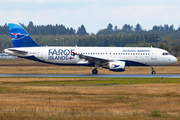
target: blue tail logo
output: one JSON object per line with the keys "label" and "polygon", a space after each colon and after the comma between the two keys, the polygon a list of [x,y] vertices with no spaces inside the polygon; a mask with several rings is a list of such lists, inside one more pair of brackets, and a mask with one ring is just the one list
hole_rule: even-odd
{"label": "blue tail logo", "polygon": [[29,35],[18,33],[10,33],[15,36],[11,38],[13,39],[11,40],[18,40],[23,38]]}
{"label": "blue tail logo", "polygon": [[30,36],[20,24],[15,20],[10,20],[8,23],[10,31],[13,44],[14,47],[39,47],[39,46]]}

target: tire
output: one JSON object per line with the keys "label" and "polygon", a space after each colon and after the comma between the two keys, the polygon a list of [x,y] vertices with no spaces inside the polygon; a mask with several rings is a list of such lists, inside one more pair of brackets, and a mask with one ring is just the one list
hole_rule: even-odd
{"label": "tire", "polygon": [[154,71],[153,70],[151,74],[154,75],[157,73]]}
{"label": "tire", "polygon": [[92,72],[92,74],[97,74],[98,73],[97,69],[93,69]]}

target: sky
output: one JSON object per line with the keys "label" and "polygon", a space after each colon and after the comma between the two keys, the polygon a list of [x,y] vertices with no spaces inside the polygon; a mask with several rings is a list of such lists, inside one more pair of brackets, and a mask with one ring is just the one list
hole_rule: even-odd
{"label": "sky", "polygon": [[3,25],[8,22],[9,19],[15,19],[24,24],[28,25],[29,21],[33,21],[34,25],[61,24],[65,25],[65,27],[71,27],[77,30],[81,25],[84,25],[88,33],[97,33],[101,29],[106,28],[110,22],[113,26],[117,26],[120,30],[124,26],[122,25],[127,24],[131,25],[135,27],[138,22],[144,30],[150,30],[155,25],[162,25],[166,24],[173,25],[176,30],[180,25],[180,0],[0,0],[0,25]]}

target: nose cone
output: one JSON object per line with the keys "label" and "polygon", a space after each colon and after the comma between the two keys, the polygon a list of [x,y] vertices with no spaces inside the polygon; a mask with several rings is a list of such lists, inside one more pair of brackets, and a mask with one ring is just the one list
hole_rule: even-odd
{"label": "nose cone", "polygon": [[177,62],[177,58],[173,56],[172,56],[171,60],[172,64],[175,64]]}

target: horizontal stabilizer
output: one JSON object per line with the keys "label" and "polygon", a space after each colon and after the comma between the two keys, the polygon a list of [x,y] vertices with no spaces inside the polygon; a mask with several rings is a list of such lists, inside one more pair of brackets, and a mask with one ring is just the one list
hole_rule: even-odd
{"label": "horizontal stabilizer", "polygon": [[8,48],[9,51],[11,51],[15,52],[19,54],[27,54],[28,52],[29,51],[24,51],[11,48]]}

